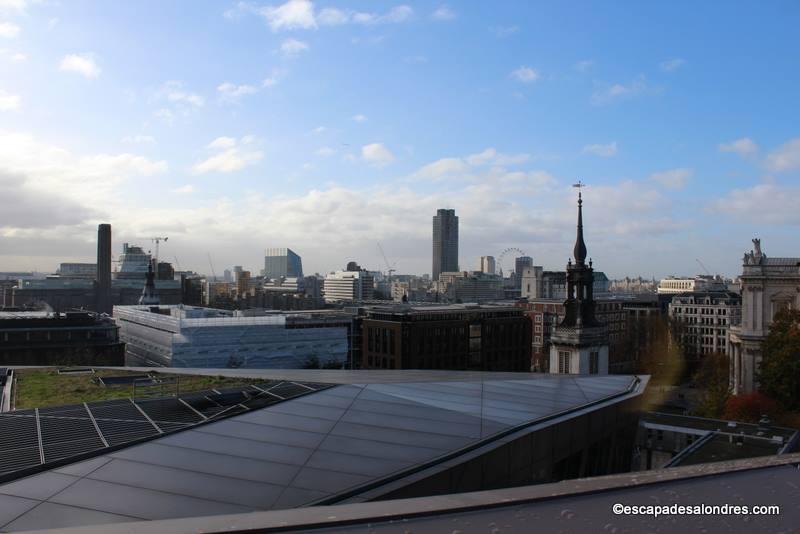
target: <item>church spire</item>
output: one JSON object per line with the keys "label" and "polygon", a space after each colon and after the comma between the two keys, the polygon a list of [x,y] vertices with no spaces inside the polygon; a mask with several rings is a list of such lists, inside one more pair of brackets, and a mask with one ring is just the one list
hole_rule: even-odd
{"label": "church spire", "polygon": [[155,278],[155,274],[153,268],[154,259],[148,262],[148,271],[146,277],[146,282],[143,291],[139,300],[139,305],[158,305],[160,301],[156,291],[154,280]]}
{"label": "church spire", "polygon": [[584,265],[587,253],[586,247],[583,236],[582,211],[582,201],[580,189],[585,186],[580,181],[573,186],[579,188],[578,207],[578,212],[577,235],[573,253],[576,265]]}

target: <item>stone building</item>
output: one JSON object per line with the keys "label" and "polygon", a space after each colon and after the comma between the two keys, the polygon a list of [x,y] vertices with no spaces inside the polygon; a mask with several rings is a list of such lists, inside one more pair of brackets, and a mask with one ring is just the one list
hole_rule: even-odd
{"label": "stone building", "polygon": [[731,362],[730,369],[730,383],[734,394],[748,393],[757,388],[757,375],[762,356],[762,345],[769,332],[769,328],[776,313],[785,308],[800,309],[800,257],[770,258],[762,252],[759,238],[753,239],[754,249],[744,255],[741,279],[742,310],[740,323],[730,328],[729,338]]}

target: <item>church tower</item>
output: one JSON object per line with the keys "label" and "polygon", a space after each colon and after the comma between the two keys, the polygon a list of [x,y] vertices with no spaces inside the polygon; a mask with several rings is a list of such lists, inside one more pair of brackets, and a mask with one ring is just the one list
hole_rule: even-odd
{"label": "church tower", "polygon": [[148,271],[146,277],[146,282],[139,300],[139,305],[146,305],[157,306],[160,302],[154,283],[155,275],[153,268],[154,260],[150,260],[148,266]]}
{"label": "church tower", "polygon": [[563,320],[555,327],[551,336],[550,357],[550,373],[587,374],[608,374],[608,332],[606,327],[595,318],[595,304],[593,296],[593,286],[594,278],[591,258],[586,264],[587,251],[583,236],[582,199],[580,188],[584,186],[580,182],[574,186],[579,188],[577,235],[573,252],[574,264],[570,258],[566,268],[567,296],[564,307],[565,313]]}

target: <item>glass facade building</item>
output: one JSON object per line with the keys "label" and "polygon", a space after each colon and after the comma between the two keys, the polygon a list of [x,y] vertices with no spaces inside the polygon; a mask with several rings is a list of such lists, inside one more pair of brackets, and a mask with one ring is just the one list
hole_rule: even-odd
{"label": "glass facade building", "polygon": [[271,248],[266,250],[264,276],[271,279],[292,277],[299,278],[303,278],[302,261],[301,257],[290,249],[286,248]]}

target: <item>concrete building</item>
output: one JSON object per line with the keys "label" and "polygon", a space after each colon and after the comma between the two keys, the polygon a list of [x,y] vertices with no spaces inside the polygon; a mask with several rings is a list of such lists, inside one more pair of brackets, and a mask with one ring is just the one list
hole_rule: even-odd
{"label": "concrete building", "polygon": [[293,277],[298,278],[303,278],[302,258],[289,248],[267,248],[265,255],[265,260],[264,277],[270,279]]}
{"label": "concrete building", "polygon": [[[522,274],[521,297],[531,299],[550,299],[563,300],[567,298],[567,274],[563,271],[544,271],[542,266],[524,267]],[[593,292],[595,296],[608,295],[610,288],[610,283],[605,273],[596,270],[593,274]]]}
{"label": "concrete building", "polygon": [[524,271],[528,268],[533,267],[533,259],[528,256],[523,256],[515,258],[515,266],[513,275],[514,285],[514,289],[522,289],[522,278]]}
{"label": "concrete building", "polygon": [[496,275],[496,261],[494,256],[481,256],[480,261],[480,266],[479,270],[485,274]]}
{"label": "concrete building", "polygon": [[715,353],[728,354],[728,334],[730,326],[739,322],[741,311],[741,298],[738,294],[726,291],[699,291],[678,294],[673,297],[668,309],[669,318],[676,327],[679,342],[687,358],[697,361],[704,355]]}
{"label": "concrete building", "polygon": [[757,388],[756,377],[762,357],[762,345],[769,332],[769,328],[776,313],[785,308],[800,309],[800,257],[771,258],[762,252],[760,239],[753,239],[754,249],[744,255],[741,279],[742,310],[740,323],[731,327],[729,338],[731,362],[730,382],[735,394],[751,392]]}
{"label": "concrete building", "polygon": [[446,272],[440,273],[439,280],[435,285],[442,301],[461,303],[471,302],[478,303],[504,299],[503,279],[496,275],[490,275],[477,271],[465,272]]}
{"label": "concrete building", "polygon": [[345,366],[348,360],[349,344],[348,339],[353,317],[340,313],[292,314],[256,312],[244,313],[225,310],[178,305],[174,306],[115,306],[114,316],[120,328],[120,339],[126,343],[126,365],[169,367],[242,368],[302,368],[314,360],[321,365]]}
{"label": "concrete building", "polygon": [[570,260],[567,266],[567,299],[564,304],[564,317],[553,330],[551,334],[550,359],[550,373],[585,374],[608,374],[609,364],[608,327],[596,319],[593,291],[594,277],[591,258],[586,264],[587,251],[583,236],[582,207],[581,194],[579,190],[577,236],[573,252],[575,263]]}
{"label": "concrete building", "polygon": [[61,263],[56,273],[61,278],[95,279],[97,276],[97,263]]}
{"label": "concrete building", "polygon": [[323,293],[325,302],[329,303],[342,302],[359,302],[372,299],[374,291],[374,278],[364,270],[347,270],[345,271],[337,271],[326,276],[323,283]]}
{"label": "concrete building", "polygon": [[0,312],[0,365],[124,365],[124,344],[120,342],[117,325],[109,318],[86,312],[49,313],[45,312]]}
{"label": "concrete building", "polygon": [[669,277],[662,279],[659,283],[657,291],[658,294],[676,294],[688,292],[705,291],[724,291],[728,289],[725,281],[720,276],[703,275],[699,275],[691,278]]}
{"label": "concrete building", "polygon": [[530,323],[521,310],[512,307],[461,305],[433,306],[394,306],[365,308],[362,322],[362,338],[361,367],[365,369],[432,369],[506,371],[527,371],[529,367],[531,330]]}
{"label": "concrete building", "polygon": [[432,280],[438,280],[441,272],[454,272],[459,270],[458,263],[459,246],[458,219],[453,209],[439,209],[433,219],[432,230]]}

